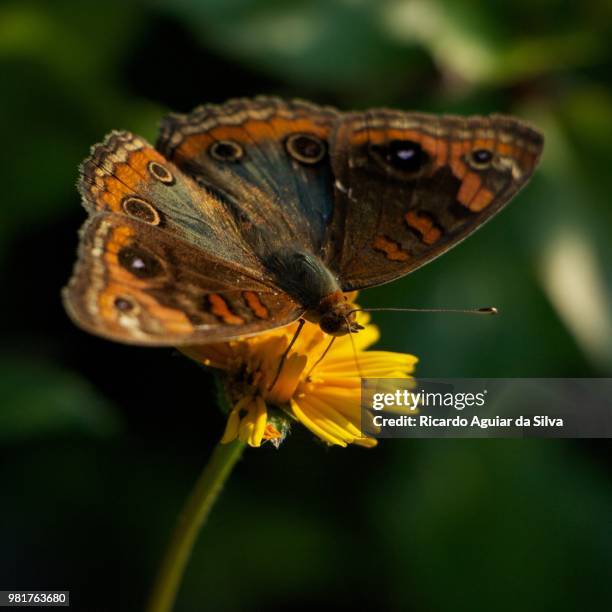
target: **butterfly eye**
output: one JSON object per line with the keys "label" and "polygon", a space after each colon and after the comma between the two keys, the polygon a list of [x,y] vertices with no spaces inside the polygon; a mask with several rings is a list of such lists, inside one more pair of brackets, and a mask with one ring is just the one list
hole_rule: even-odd
{"label": "butterfly eye", "polygon": [[152,225],[159,225],[160,221],[160,216],[157,210],[149,203],[143,199],[133,196],[123,199],[122,206],[124,212],[130,216],[141,220]]}
{"label": "butterfly eye", "polygon": [[114,301],[114,305],[117,310],[124,313],[129,313],[135,309],[135,305],[131,298],[121,296],[117,296]]}
{"label": "butterfly eye", "polygon": [[227,140],[222,140],[214,143],[209,147],[209,152],[212,157],[220,161],[229,161],[233,162],[238,160],[243,156],[244,152],[241,146],[235,142]]}
{"label": "butterfly eye", "polygon": [[484,149],[478,149],[471,152],[469,156],[469,160],[470,165],[476,169],[484,169],[488,168],[491,163],[493,159],[493,154],[490,150]]}
{"label": "butterfly eye", "polygon": [[148,165],[148,170],[152,177],[161,182],[167,185],[172,185],[175,181],[174,177],[170,171],[164,166],[154,161],[150,161]]}
{"label": "butterfly eye", "polygon": [[423,149],[419,143],[409,140],[393,140],[386,146],[373,146],[372,148],[378,155],[382,157],[385,163],[400,171],[413,174],[420,171],[429,161],[429,156]]}
{"label": "butterfly eye", "polygon": [[121,249],[118,254],[118,260],[120,265],[138,278],[152,278],[162,273],[163,269],[162,265],[156,257],[136,247],[129,246]]}
{"label": "butterfly eye", "polygon": [[309,134],[293,134],[287,139],[285,144],[287,152],[295,159],[300,162],[307,164],[314,164],[320,161],[326,155],[326,147],[325,142],[314,136]]}

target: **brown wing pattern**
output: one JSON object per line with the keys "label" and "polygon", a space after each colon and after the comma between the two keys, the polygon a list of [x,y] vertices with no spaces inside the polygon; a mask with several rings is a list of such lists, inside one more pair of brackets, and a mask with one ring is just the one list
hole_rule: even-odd
{"label": "brown wing pattern", "polygon": [[298,246],[307,251],[318,254],[333,210],[333,179],[329,162],[328,139],[339,115],[337,110],[300,101],[286,102],[275,98],[260,97],[253,99],[235,99],[220,105],[208,105],[197,108],[188,115],[172,114],[164,120],[157,146],[161,153],[206,190],[224,201],[227,213],[241,226],[244,239],[259,253],[272,252],[288,244]]}
{"label": "brown wing pattern", "polygon": [[186,241],[248,270],[259,266],[255,256],[250,248],[245,244],[235,219],[228,215],[222,202],[212,194],[204,190],[140,137],[128,132],[111,132],[103,142],[93,147],[91,155],[82,165],[80,171],[79,190],[83,198],[83,204],[90,214],[98,212],[111,212],[128,216],[160,228],[174,235],[182,241]]}
{"label": "brown wing pattern", "polygon": [[330,230],[330,241],[337,249],[328,263],[339,276],[343,291],[354,290],[383,283],[411,272],[451,248],[498,212],[527,181],[537,165],[543,142],[540,134],[517,119],[500,116],[462,118],[380,110],[347,115],[334,134],[332,141],[332,160],[336,183],[336,208]]}
{"label": "brown wing pattern", "polygon": [[228,263],[175,238],[160,228],[117,214],[98,214],[91,218],[82,231],[79,256],[72,279],[63,292],[65,306],[72,319],[80,326],[99,335],[129,343],[148,345],[180,345],[219,341],[253,334],[289,323],[299,318],[303,310],[290,298]]}

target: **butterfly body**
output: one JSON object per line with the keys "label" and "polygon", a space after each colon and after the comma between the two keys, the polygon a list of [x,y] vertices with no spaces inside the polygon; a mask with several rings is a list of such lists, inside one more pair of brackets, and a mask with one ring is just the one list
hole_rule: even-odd
{"label": "butterfly body", "polygon": [[305,318],[318,323],[325,332],[337,335],[357,330],[352,306],[343,293],[384,283],[407,274],[451,248],[497,213],[529,179],[537,164],[542,147],[542,135],[517,119],[500,116],[462,118],[385,110],[345,113],[299,101],[286,102],[271,97],[200,107],[187,115],[171,115],[164,120],[156,148],[129,132],[112,132],[82,165],[79,188],[90,217],[83,229],[75,273],[63,293],[67,310],[76,323],[97,334],[124,342],[152,345],[177,345],[219,341],[255,334]]}
{"label": "butterfly body", "polygon": [[327,268],[323,261],[311,253],[298,250],[287,249],[276,253],[266,259],[267,268],[274,272],[276,284],[305,309],[304,318],[319,324],[324,331],[332,335],[343,335],[352,331],[357,331],[354,322],[354,311],[356,307],[348,301],[343,292],[334,273]]}

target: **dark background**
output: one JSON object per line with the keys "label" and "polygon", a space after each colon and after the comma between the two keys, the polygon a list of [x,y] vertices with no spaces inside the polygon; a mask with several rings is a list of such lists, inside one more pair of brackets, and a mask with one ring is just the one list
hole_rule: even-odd
{"label": "dark background", "polygon": [[[0,214],[1,327],[0,370],[0,588],[71,589],[74,610],[141,610],[175,517],[225,423],[215,404],[210,375],[174,351],[121,346],[82,333],[67,320],[58,295],[72,268],[79,227],[86,217],[74,187],[78,164],[110,129],[127,129],[154,140],[159,119],[170,110],[186,112],[198,104],[263,93],[299,97],[348,109],[382,106],[437,112],[510,112],[531,121],[546,133],[543,164],[530,185],[505,212],[455,250],[404,280],[362,293],[360,303],[370,306],[499,306],[502,316],[489,318],[418,314],[380,314],[374,319],[382,328],[380,347],[418,354],[420,376],[535,377],[610,376],[612,359],[611,286],[612,173],[611,8],[609,2],[529,1],[236,1],[64,2],[4,2],[0,8],[2,187]],[[392,610],[547,610],[608,609],[612,603],[611,447],[606,440],[385,440],[375,450],[327,448],[297,426],[282,449],[247,450],[197,546],[176,610],[304,610],[323,605],[352,610],[357,605]]]}

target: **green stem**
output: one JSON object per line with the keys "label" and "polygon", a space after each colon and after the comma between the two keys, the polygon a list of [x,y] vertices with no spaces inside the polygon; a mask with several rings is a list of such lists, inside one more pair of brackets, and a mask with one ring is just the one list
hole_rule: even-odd
{"label": "green stem", "polygon": [[188,561],[196,539],[236,462],[240,457],[245,447],[244,443],[237,440],[228,444],[217,444],[211,457],[200,476],[188,500],[179,517],[159,571],[146,612],[171,612]]}

